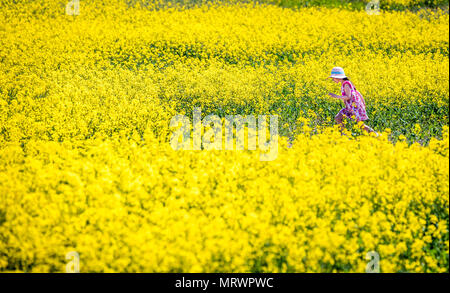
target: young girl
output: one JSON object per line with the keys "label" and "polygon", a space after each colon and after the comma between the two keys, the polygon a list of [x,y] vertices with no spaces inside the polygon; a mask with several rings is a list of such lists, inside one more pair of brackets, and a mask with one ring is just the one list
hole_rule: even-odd
{"label": "young girl", "polygon": [[[356,119],[356,121],[363,121],[368,120],[368,118],[365,107],[365,102],[362,96],[356,89],[350,80],[346,76],[343,69],[340,67],[334,67],[331,72],[331,76],[328,78],[332,78],[335,83],[341,83],[341,92],[342,96],[331,93],[328,94],[335,98],[340,99],[344,101],[345,107],[336,115],[335,120],[337,124],[341,125],[341,128],[343,128],[343,121],[344,115],[352,119]],[[367,125],[363,124],[365,130],[370,133],[375,131]]]}

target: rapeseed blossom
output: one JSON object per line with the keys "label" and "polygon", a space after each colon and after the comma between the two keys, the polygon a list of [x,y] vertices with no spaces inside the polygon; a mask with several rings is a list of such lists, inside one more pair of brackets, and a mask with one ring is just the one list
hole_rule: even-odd
{"label": "rapeseed blossom", "polygon": [[[365,11],[322,8],[286,9],[268,4],[216,3],[190,8],[131,5],[125,1],[81,1],[79,16],[65,15],[65,4],[59,1],[22,1],[3,1],[0,5],[0,271],[43,272],[65,272],[67,252],[78,252],[81,272],[365,272],[368,251],[380,254],[380,272],[448,272],[449,238],[449,143],[448,110],[449,101],[448,12],[426,9],[420,13],[390,10],[369,17]],[[200,106],[203,115],[279,115],[280,135],[277,159],[266,163],[259,160],[259,150],[195,151],[176,151],[171,148],[169,120],[175,115],[191,115],[194,108]],[[381,133],[379,137],[363,134],[357,124],[348,123],[342,136],[332,119],[342,105],[326,96],[340,90],[325,79],[334,65],[342,66],[366,101],[371,126]],[[411,5],[414,1],[392,0],[393,4]]]}

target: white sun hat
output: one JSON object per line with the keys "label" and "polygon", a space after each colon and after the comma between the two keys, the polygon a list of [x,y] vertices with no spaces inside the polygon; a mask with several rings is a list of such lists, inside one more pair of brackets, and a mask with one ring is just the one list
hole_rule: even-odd
{"label": "white sun hat", "polygon": [[330,74],[329,78],[337,78],[341,79],[346,78],[346,76],[344,72],[343,68],[339,67],[334,67],[331,72],[331,76]]}

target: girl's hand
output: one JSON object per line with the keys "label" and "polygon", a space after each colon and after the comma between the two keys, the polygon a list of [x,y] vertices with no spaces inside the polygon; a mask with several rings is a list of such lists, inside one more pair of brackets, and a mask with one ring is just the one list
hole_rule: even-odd
{"label": "girl's hand", "polygon": [[328,95],[330,95],[332,97],[337,98],[337,95],[333,93],[329,93]]}

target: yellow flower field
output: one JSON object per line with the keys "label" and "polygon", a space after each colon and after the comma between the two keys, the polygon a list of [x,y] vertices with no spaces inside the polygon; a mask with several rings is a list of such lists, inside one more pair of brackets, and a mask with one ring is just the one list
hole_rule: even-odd
{"label": "yellow flower field", "polygon": [[[67,254],[75,250],[80,256],[80,272],[366,272],[369,251],[378,253],[380,272],[449,272],[449,20],[448,9],[423,9],[419,12],[384,10],[378,15],[368,15],[364,10],[318,7],[290,9],[270,4],[219,2],[186,8],[157,1],[80,1],[79,15],[66,15],[66,1],[4,1],[0,5],[0,272],[66,272]],[[278,156],[272,161],[259,161],[260,150],[173,151],[169,142],[173,129],[168,125],[173,115],[182,114],[192,119],[193,107],[201,107],[202,115],[277,115],[279,123]],[[343,67],[366,101],[370,124],[381,136],[365,135],[350,121],[342,136],[333,119],[343,105],[326,94],[339,92],[339,86],[326,79],[334,65]]]}

